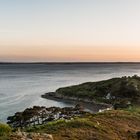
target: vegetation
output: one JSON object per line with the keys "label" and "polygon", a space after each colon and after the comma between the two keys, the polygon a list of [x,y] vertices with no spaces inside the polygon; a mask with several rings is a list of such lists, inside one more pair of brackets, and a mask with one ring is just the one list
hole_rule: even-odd
{"label": "vegetation", "polygon": [[82,117],[73,119],[68,121],[64,120],[55,121],[44,125],[42,125],[35,127],[31,127],[27,129],[26,130],[26,131],[31,132],[48,133],[53,135],[54,139],[55,140],[91,140],[89,139],[96,140],[119,140],[126,139],[135,140],[137,136],[136,137],[136,133],[140,130],[140,114],[136,111],[132,111],[114,110],[110,110],[112,111],[107,111],[102,113],[98,113],[94,115],[93,114],[89,114]]}
{"label": "vegetation", "polygon": [[8,139],[9,135],[10,134],[12,130],[11,127],[7,126],[9,125],[3,124],[0,123],[0,140],[4,140]]}
{"label": "vegetation", "polygon": [[134,106],[130,107],[123,110],[131,112],[133,113],[140,114],[140,107],[138,106]]}
{"label": "vegetation", "polygon": [[115,78],[103,81],[97,82],[91,82],[85,83],[78,85],[68,87],[60,88],[57,90],[56,91],[56,95],[62,96],[63,97],[67,96],[68,97],[73,97],[85,99],[92,100],[94,100],[102,102],[110,103],[114,104],[114,103],[125,99],[127,101],[134,103],[134,104],[139,103],[140,103],[140,77],[136,76],[129,77]]}
{"label": "vegetation", "polygon": [[[54,140],[83,140],[83,138],[86,140],[91,140],[89,139],[96,140],[114,140],[114,139],[118,140],[127,139],[131,140],[135,140],[139,134],[140,128],[140,107],[134,107],[133,105],[133,107],[125,109],[126,110],[113,110],[107,111],[100,113],[95,114],[85,113],[80,116],[75,116],[71,118],[73,119],[59,119],[51,121],[49,121],[46,123],[42,123],[35,125],[31,125],[31,124],[25,127],[22,127],[22,131],[29,133],[40,134],[44,135],[45,134],[52,134]],[[13,132],[12,137],[6,134],[11,133],[11,129],[7,130],[8,129],[4,129],[4,131],[6,135],[2,134],[2,137],[0,137],[0,140],[6,140],[10,139],[11,140],[16,140],[12,138],[19,138],[18,133]],[[53,107],[49,110],[57,111],[56,110],[67,112],[67,116],[68,115],[70,110],[76,110],[73,108],[65,108],[61,109]],[[80,105],[76,105],[75,109],[81,109]],[[14,122],[15,125],[18,122]],[[38,108],[36,107],[35,107],[31,109]],[[47,109],[48,111],[48,108],[44,108]],[[9,126],[6,127],[10,128]],[[44,107],[39,107],[42,108]]]}
{"label": "vegetation", "polygon": [[[55,94],[58,98],[69,97],[74,97],[82,99],[87,99],[91,101],[94,100],[107,103],[111,103],[114,107],[115,110],[105,111],[101,113],[92,114],[83,111],[83,107],[78,104],[74,108],[70,107],[61,108],[57,107],[50,107],[50,108],[35,106],[32,108],[28,108],[21,112],[16,113],[12,116],[8,117],[8,123],[11,127],[16,128],[20,127],[22,131],[29,133],[42,134],[52,134],[54,140],[99,140],[126,140],[124,139],[134,140],[140,136],[140,77],[136,76],[132,76],[134,77],[129,77],[115,78],[103,81],[97,82],[91,82],[85,83],[78,85],[58,89],[55,93],[49,93],[49,96],[53,97]],[[10,134],[11,130],[9,126],[1,124],[0,127],[0,139],[4,140],[8,139],[13,140],[8,134]],[[17,133],[14,133],[13,137],[16,137]]]}
{"label": "vegetation", "polygon": [[[22,129],[22,132],[26,132],[28,135],[31,134],[41,134],[43,135],[47,133],[48,134],[52,134],[54,140],[92,140],[120,140],[127,139],[131,140],[135,140],[139,134],[140,128],[140,108],[138,107],[136,108],[131,108],[123,110],[112,110],[100,113],[94,114],[87,113],[79,117],[74,117],[73,119],[69,120],[64,120],[66,119],[60,120],[56,120],[49,122],[48,123],[34,126],[29,126]],[[19,137],[17,132],[13,132],[11,136],[7,134],[11,133],[11,128],[6,125],[6,128],[8,127],[9,128],[5,130],[5,125],[2,125],[0,128],[4,128],[1,137],[0,135],[0,140],[16,140],[13,138],[17,138]]]}
{"label": "vegetation", "polygon": [[14,128],[18,128],[20,127],[21,129],[26,127],[33,126],[35,127],[37,125],[45,124],[54,120],[63,119],[67,119],[67,120],[72,118],[76,116],[81,116],[87,112],[84,112],[82,106],[78,104],[73,108],[74,107],[63,107],[65,108],[53,107],[47,108],[45,107],[35,106],[32,108],[28,108],[26,109],[22,112],[18,112],[13,115],[14,116],[10,116],[7,118],[8,122],[7,123]]}

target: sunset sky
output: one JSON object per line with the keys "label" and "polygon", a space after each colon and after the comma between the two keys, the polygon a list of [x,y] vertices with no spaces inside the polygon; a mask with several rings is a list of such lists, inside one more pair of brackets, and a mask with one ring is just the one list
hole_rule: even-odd
{"label": "sunset sky", "polygon": [[84,62],[88,61],[92,62],[99,61],[140,61],[140,0],[0,0],[0,61],[19,61],[23,62],[38,61],[46,62],[59,61],[84,61]]}

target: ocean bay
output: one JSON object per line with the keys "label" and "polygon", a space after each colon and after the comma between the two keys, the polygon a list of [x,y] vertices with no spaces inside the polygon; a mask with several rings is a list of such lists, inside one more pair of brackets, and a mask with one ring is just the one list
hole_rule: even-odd
{"label": "ocean bay", "polygon": [[97,81],[111,78],[116,77],[127,76],[131,76],[136,74],[139,75],[140,73],[140,64],[125,64],[109,63],[105,64],[101,63],[95,64],[96,63],[85,64],[87,63],[75,64],[74,63],[66,64],[61,63],[55,64],[47,64],[44,63],[40,64],[1,64],[0,67],[0,119],[3,123],[9,115],[13,115],[16,112],[21,111],[28,107],[31,107],[35,105],[40,105],[48,107],[53,106],[57,106],[61,107],[68,106],[73,106],[73,104],[71,103],[52,101],[54,100],[49,100],[41,98],[41,95],[47,92],[54,91],[58,88],[62,87],[67,86],[78,84],[85,82],[92,81]]}

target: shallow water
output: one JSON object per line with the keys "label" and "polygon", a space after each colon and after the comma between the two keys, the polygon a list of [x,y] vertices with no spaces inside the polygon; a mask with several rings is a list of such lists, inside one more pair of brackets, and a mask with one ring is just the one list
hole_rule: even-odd
{"label": "shallow water", "polygon": [[6,118],[14,113],[18,111],[21,111],[28,107],[32,107],[34,105],[44,105],[48,107],[53,106],[57,106],[61,107],[68,106],[73,106],[73,104],[69,103],[65,103],[44,99],[39,96],[47,92],[54,91],[58,88],[75,84],[77,84],[89,81],[95,81],[102,80],[114,77],[129,76],[127,75],[131,76],[135,74],[139,75],[140,73],[140,64],[0,64],[0,121],[6,121]]}

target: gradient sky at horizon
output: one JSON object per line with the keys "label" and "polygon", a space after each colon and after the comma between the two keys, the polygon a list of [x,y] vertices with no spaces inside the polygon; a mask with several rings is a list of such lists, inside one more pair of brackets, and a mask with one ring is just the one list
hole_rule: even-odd
{"label": "gradient sky at horizon", "polygon": [[69,61],[140,61],[140,0],[0,0],[0,61]]}

